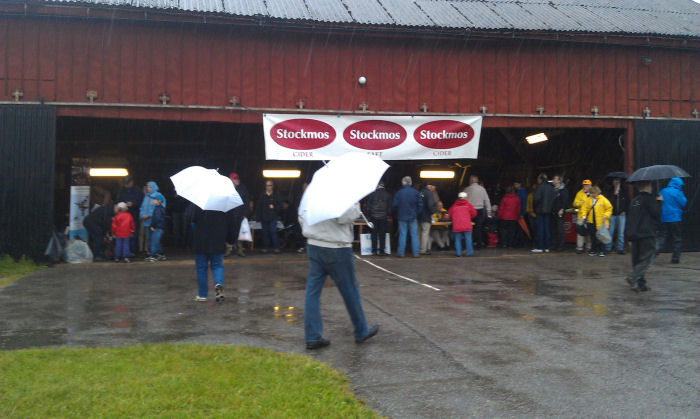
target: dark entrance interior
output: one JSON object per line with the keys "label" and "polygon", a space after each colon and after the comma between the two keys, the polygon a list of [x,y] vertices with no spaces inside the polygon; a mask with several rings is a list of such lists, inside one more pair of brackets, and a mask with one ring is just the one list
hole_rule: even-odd
{"label": "dark entrance interior", "polygon": [[[265,168],[292,168],[302,170],[300,179],[275,181],[282,198],[294,202],[300,196],[302,183],[309,180],[321,163],[313,161],[309,162],[265,161],[262,124],[246,124],[61,117],[57,124],[57,170],[56,208],[57,216],[61,217],[67,209],[70,163],[72,158],[87,158],[94,167],[127,167],[139,186],[150,180],[155,180],[167,196],[173,191],[169,176],[190,165],[199,165],[219,169],[220,173],[227,175],[233,171],[238,172],[254,198],[263,190],[264,181],[260,172]],[[416,179],[421,169],[450,169],[456,172],[455,179],[438,181],[438,189],[447,206],[452,202],[460,188],[460,179],[465,186],[470,173],[478,174],[489,190],[520,180],[526,184],[533,183],[538,173],[563,174],[574,193],[583,178],[589,178],[595,183],[602,182],[609,171],[623,169],[622,131],[609,129],[505,129],[487,128],[482,130],[478,160],[392,161],[385,177],[388,190],[399,188],[401,176],[409,175]],[[119,179],[93,178],[93,184],[114,191],[121,185]],[[530,145],[525,142],[525,136],[544,131],[550,137],[548,142]]]}

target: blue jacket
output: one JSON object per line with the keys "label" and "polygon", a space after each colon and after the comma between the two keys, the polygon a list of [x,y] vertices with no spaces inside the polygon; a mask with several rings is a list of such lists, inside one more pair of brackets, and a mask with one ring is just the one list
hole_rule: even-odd
{"label": "blue jacket", "polygon": [[159,229],[165,229],[166,220],[165,219],[165,210],[162,205],[157,205],[154,209],[152,217],[150,219],[151,223],[151,227]]}
{"label": "blue jacket", "polygon": [[[158,193],[158,187],[155,181],[150,181],[146,183],[151,186],[152,190],[150,194],[145,194],[143,201],[140,208],[139,217],[142,221],[144,227],[150,227],[151,223],[151,219],[155,207],[152,202],[154,194]],[[162,200],[162,207],[165,208],[166,206],[166,202],[164,198]],[[150,218],[143,219],[143,215],[148,215]],[[163,195],[157,194],[161,197]]]}
{"label": "blue jacket", "polygon": [[[520,187],[515,193],[520,200],[521,206],[520,212],[520,216],[524,216],[526,212],[527,202],[528,193],[526,188],[524,187]],[[568,205],[567,201],[564,205]]]}
{"label": "blue jacket", "polygon": [[423,201],[419,192],[410,186],[405,185],[395,194],[392,205],[392,209],[399,214],[397,214],[399,221],[412,221],[417,220],[417,217],[423,206]]}
{"label": "blue jacket", "polygon": [[686,204],[687,200],[682,191],[683,182],[682,179],[676,177],[670,180],[667,187],[661,190],[660,193],[663,197],[662,213],[661,220],[663,222],[678,222],[682,221],[682,211]]}

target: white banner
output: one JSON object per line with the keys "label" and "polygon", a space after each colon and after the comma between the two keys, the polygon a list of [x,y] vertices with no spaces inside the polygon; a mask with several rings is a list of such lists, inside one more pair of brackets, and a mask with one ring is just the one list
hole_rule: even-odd
{"label": "white banner", "polygon": [[86,243],[88,239],[88,235],[83,225],[83,220],[90,211],[90,205],[89,201],[90,191],[90,186],[71,186],[70,191],[70,209],[69,232],[69,238],[72,239],[80,236]]}
{"label": "white banner", "polygon": [[477,159],[482,120],[482,116],[447,116],[443,117],[409,116],[308,115],[298,114],[263,114],[266,156],[267,160],[328,160],[351,151],[365,152],[379,156],[384,160],[452,159]]}

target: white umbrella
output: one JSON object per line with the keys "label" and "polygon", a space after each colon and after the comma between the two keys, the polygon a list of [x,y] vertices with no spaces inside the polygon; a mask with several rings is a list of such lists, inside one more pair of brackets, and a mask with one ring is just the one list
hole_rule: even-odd
{"label": "white umbrella", "polygon": [[299,207],[299,215],[303,217],[307,224],[312,225],[325,220],[336,218],[342,215],[354,204],[375,190],[382,176],[389,166],[377,156],[356,152],[351,152],[331,160],[328,164],[316,171],[301,200]]}
{"label": "white umbrella", "polygon": [[208,169],[198,166],[191,166],[170,177],[171,180],[175,187],[177,194],[188,200],[204,210],[213,210],[225,212],[243,204],[242,200],[235,188],[231,180],[221,175],[215,169]]}

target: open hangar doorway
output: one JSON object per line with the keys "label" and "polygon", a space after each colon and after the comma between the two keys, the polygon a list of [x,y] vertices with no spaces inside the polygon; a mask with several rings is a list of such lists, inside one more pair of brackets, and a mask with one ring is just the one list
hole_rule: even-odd
{"label": "open hangar doorway", "polygon": [[[238,173],[253,201],[264,189],[263,169],[296,169],[301,171],[300,177],[291,179],[275,179],[276,189],[282,199],[294,204],[301,198],[303,182],[309,182],[322,161],[266,161],[262,124],[65,117],[59,117],[57,121],[55,210],[58,226],[68,211],[71,164],[73,158],[87,159],[93,167],[126,167],[139,187],[151,180],[156,181],[167,200],[174,192],[169,177],[186,167],[196,165],[218,169],[221,174]],[[448,207],[463,187],[467,186],[470,174],[478,175],[497,202],[498,190],[518,179],[525,185],[533,185],[539,172],[564,175],[569,189],[575,193],[583,179],[590,179],[595,183],[603,183],[608,172],[622,170],[624,154],[622,138],[625,131],[618,129],[554,128],[484,128],[481,133],[478,159],[388,161],[390,166],[383,178],[389,191],[394,192],[400,188],[402,176],[411,176],[415,182],[420,181],[419,174],[421,170],[454,170],[455,178],[435,180],[441,198]],[[122,183],[120,178],[91,178],[95,190],[107,190],[115,196]],[[524,138],[538,132],[545,132],[549,141],[530,145]]]}

